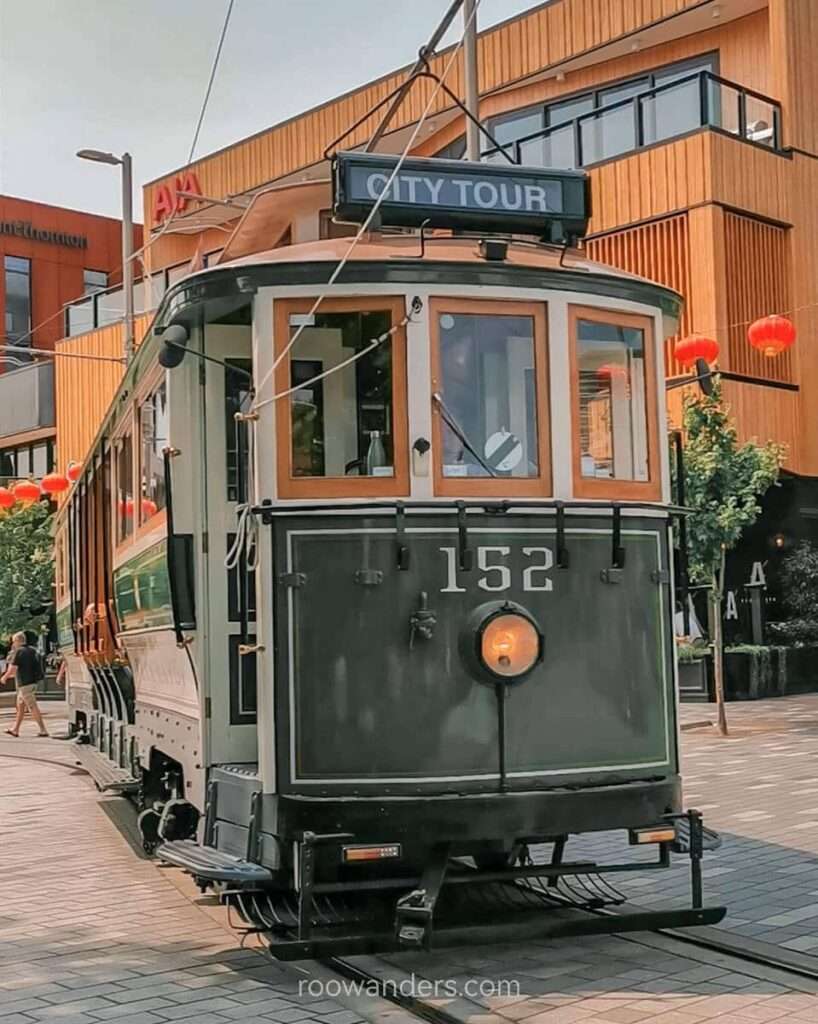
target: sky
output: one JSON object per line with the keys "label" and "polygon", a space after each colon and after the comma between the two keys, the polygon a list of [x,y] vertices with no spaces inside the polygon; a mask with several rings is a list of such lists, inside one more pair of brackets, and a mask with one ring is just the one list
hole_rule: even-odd
{"label": "sky", "polygon": [[[121,211],[117,168],[78,160],[74,154],[80,147],[132,153],[136,186],[162,175],[186,162],[229,0],[0,0],[0,193],[113,216]],[[413,61],[447,8],[450,0],[236,0],[195,156],[205,155]],[[477,22],[482,29],[538,5],[542,0],[481,0]],[[446,40],[452,42],[463,28],[459,17]],[[135,216],[141,216],[141,188],[135,188]]]}

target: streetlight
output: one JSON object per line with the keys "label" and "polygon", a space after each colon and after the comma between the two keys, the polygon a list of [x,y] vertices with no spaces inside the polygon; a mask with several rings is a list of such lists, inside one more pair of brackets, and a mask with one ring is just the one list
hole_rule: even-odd
{"label": "streetlight", "polygon": [[124,300],[124,355],[126,363],[130,363],[134,350],[134,291],[133,246],[132,183],[132,163],[130,154],[126,152],[120,158],[114,154],[94,149],[81,149],[76,154],[78,158],[122,167],[122,277]]}

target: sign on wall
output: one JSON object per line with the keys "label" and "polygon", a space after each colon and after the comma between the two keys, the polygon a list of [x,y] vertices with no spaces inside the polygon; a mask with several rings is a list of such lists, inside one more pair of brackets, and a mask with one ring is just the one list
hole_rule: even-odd
{"label": "sign on wall", "polygon": [[85,236],[56,231],[52,229],[44,229],[33,226],[30,221],[13,220],[0,222],[0,235],[4,235],[20,237],[33,241],[37,241],[60,245],[73,248],[86,249],[89,245]]}
{"label": "sign on wall", "polygon": [[398,157],[354,152],[338,153],[334,160],[334,212],[337,220],[362,223],[379,196],[388,190],[379,208],[381,223],[394,226],[419,227],[425,222],[431,227],[533,234],[551,241],[580,237],[585,233],[589,216],[588,176],[583,172],[422,158],[406,159],[393,179]]}
{"label": "sign on wall", "polygon": [[181,212],[185,210],[189,201],[187,194],[203,195],[196,173],[192,171],[187,171],[177,176],[173,184],[161,184],[156,187],[153,199],[153,223],[158,224],[174,213]]}

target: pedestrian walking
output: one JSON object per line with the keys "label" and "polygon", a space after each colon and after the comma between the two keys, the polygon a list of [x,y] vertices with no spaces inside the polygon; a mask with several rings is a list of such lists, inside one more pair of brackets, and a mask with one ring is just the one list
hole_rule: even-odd
{"label": "pedestrian walking", "polygon": [[0,681],[5,682],[10,679],[14,679],[16,688],[16,716],[13,728],[5,730],[10,736],[17,737],[26,712],[30,714],[39,728],[39,737],[45,737],[49,735],[36,700],[36,686],[42,675],[40,660],[36,650],[28,645],[25,632],[16,632],[12,639],[12,649],[8,657],[8,666]]}

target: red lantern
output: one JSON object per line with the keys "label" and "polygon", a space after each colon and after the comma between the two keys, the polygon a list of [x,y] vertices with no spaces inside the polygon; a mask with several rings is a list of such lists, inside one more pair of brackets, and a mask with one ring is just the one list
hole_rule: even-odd
{"label": "red lantern", "polygon": [[719,355],[719,345],[717,341],[702,335],[695,334],[676,341],[674,348],[674,357],[685,368],[692,368],[698,359],[703,359],[708,363],[713,363]]}
{"label": "red lantern", "polygon": [[15,502],[15,497],[9,489],[3,486],[0,486],[0,508],[7,509],[11,508]]}
{"label": "red lantern", "polygon": [[70,482],[68,478],[64,475],[53,472],[43,477],[41,484],[42,489],[46,494],[51,495],[61,494],[69,488]]}
{"label": "red lantern", "polygon": [[596,371],[597,380],[601,383],[611,382],[615,379],[625,381],[628,377],[628,371],[625,366],[617,364],[602,364]]}
{"label": "red lantern", "polygon": [[72,483],[76,482],[79,478],[81,474],[82,468],[81,464],[74,462],[69,462],[67,469],[67,474],[68,480]]}
{"label": "red lantern", "polygon": [[755,321],[748,329],[748,340],[751,345],[768,357],[773,357],[789,349],[794,343],[796,339],[796,331],[794,326],[788,318],[777,315],[771,315]]}
{"label": "red lantern", "polygon": [[156,514],[158,510],[156,503],[152,500],[147,498],[143,498],[141,504],[142,520],[147,520]]}
{"label": "red lantern", "polygon": [[32,480],[27,480],[16,483],[11,490],[15,499],[25,504],[30,504],[38,500],[41,493],[39,485]]}

